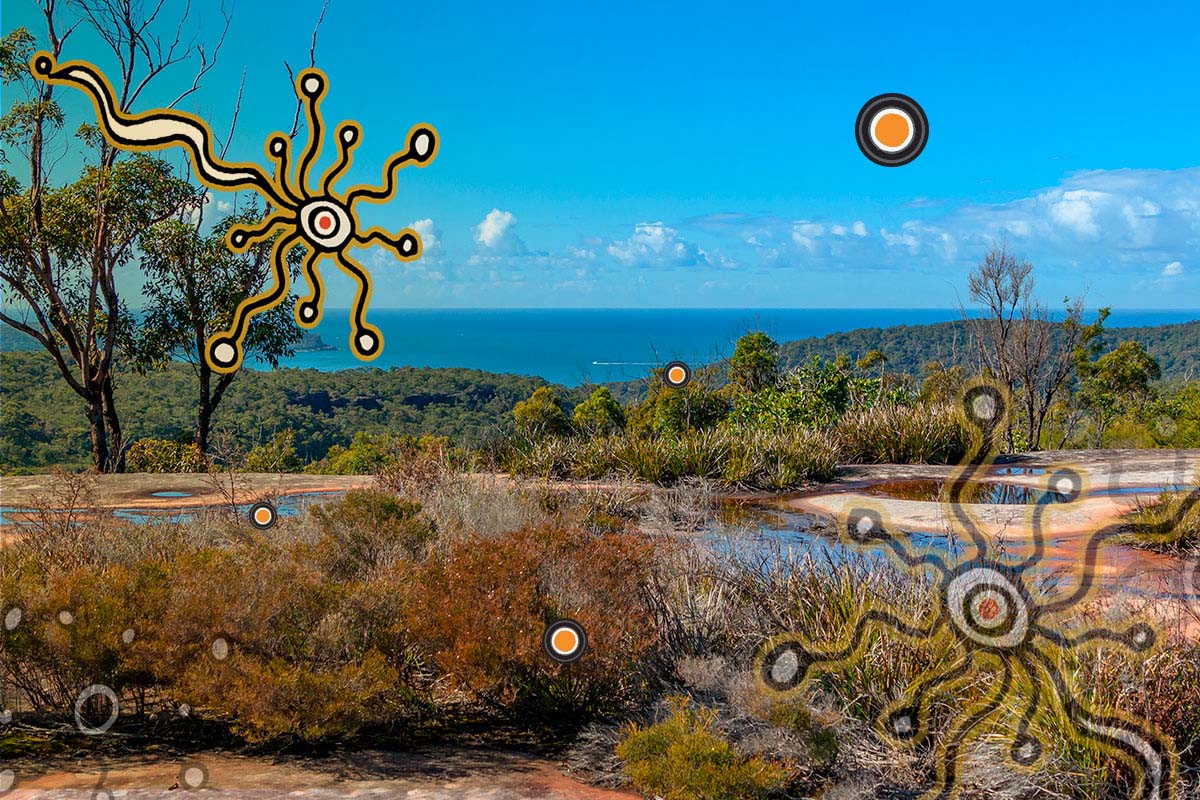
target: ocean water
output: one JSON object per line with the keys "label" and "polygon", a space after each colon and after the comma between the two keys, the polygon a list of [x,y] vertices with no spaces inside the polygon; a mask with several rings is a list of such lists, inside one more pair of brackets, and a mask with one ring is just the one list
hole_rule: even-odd
{"label": "ocean water", "polygon": [[[731,355],[736,338],[748,330],[764,330],[779,342],[862,328],[925,324],[959,319],[958,309],[471,309],[411,310],[371,308],[367,318],[382,331],[385,341],[383,352],[368,366],[467,367],[493,372],[541,376],[552,382],[573,386],[585,383],[629,380],[643,377],[650,367],[676,359],[698,365]],[[349,314],[347,309],[327,309],[316,333],[336,350],[299,353],[284,364],[327,371],[365,366],[348,350]],[[1200,311],[1125,310],[1112,312],[1107,327],[1167,324],[1200,319]]]}

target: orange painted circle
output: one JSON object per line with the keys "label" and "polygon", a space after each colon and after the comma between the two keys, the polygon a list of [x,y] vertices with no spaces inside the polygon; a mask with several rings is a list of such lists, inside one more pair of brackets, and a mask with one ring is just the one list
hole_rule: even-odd
{"label": "orange painted circle", "polygon": [[999,603],[994,598],[985,598],[979,605],[978,609],[980,617],[986,621],[990,621],[996,618],[1000,611]]}
{"label": "orange painted circle", "polygon": [[669,380],[674,383],[682,383],[686,376],[685,371],[680,367],[674,367],[669,371],[668,376]]}
{"label": "orange painted circle", "polygon": [[876,121],[874,133],[875,138],[885,147],[896,148],[904,144],[910,133],[909,123],[902,115],[895,113],[885,113]]}
{"label": "orange painted circle", "polygon": [[269,509],[265,508],[257,508],[254,513],[255,521],[260,524],[265,525],[271,522],[273,515]]}
{"label": "orange painted circle", "polygon": [[570,629],[564,627],[555,632],[552,637],[551,643],[553,648],[558,652],[562,654],[568,654],[574,651],[578,645],[578,637],[576,633]]}

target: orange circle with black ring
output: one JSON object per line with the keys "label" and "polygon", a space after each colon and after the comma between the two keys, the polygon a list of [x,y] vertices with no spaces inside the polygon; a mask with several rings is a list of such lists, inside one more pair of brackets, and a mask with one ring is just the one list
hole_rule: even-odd
{"label": "orange circle with black ring", "polygon": [[257,529],[264,530],[271,528],[278,522],[278,512],[275,506],[268,502],[264,501],[254,504],[249,510],[248,515],[250,523]]}
{"label": "orange circle with black ring", "polygon": [[892,167],[901,166],[914,160],[921,154],[928,140],[929,130],[928,119],[922,107],[909,96],[896,93],[877,95],[866,102],[861,109],[855,122],[855,135],[859,148],[868,159],[883,166]]}
{"label": "orange circle with black ring", "polygon": [[689,383],[692,377],[690,368],[685,362],[679,361],[672,361],[665,366],[663,370],[663,380],[666,385],[673,388],[681,388]]}
{"label": "orange circle with black ring", "polygon": [[543,647],[547,655],[553,660],[561,664],[567,664],[572,663],[582,657],[587,647],[587,636],[582,626],[570,619],[562,619],[547,626],[542,638]]}

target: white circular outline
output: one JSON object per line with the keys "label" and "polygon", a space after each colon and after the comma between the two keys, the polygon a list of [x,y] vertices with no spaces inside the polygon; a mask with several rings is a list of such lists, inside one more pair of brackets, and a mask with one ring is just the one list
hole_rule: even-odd
{"label": "white circular outline", "polygon": [[[564,623],[552,628],[548,636],[548,640],[553,651],[563,657],[570,657],[575,655],[579,650],[582,645],[582,639],[573,626]],[[560,630],[570,631],[575,640],[575,646],[569,650],[562,650],[554,644],[554,639]]]}
{"label": "white circular outline", "polygon": [[[74,709],[74,714],[77,728],[82,734],[91,736],[105,734],[116,722],[120,714],[119,699],[114,690],[102,684],[93,684],[82,691],[76,701]],[[83,704],[89,699],[97,695],[103,695],[109,700],[112,707],[111,713],[107,720],[99,727],[93,727],[85,724],[82,719]]]}
{"label": "white circular outline", "polygon": [[[955,577],[947,587],[946,600],[951,619],[958,631],[979,644],[1000,649],[1011,649],[1021,644],[1025,639],[1029,629],[1029,608],[1015,584],[1000,572],[990,567],[976,567]],[[976,629],[963,613],[963,602],[968,591],[981,584],[994,586],[999,585],[1011,591],[1011,598],[1017,604],[1012,612],[1015,616],[1012,626],[1007,633],[997,636],[990,636]]]}
{"label": "white circular outline", "polygon": [[[916,128],[912,116],[906,111],[896,106],[889,105],[879,110],[871,117],[867,131],[869,138],[874,145],[885,153],[893,154],[903,151],[911,144],[915,136]],[[908,126],[908,134],[900,146],[886,146],[878,140],[875,131],[878,122],[882,116],[893,113],[899,115],[905,120]]]}

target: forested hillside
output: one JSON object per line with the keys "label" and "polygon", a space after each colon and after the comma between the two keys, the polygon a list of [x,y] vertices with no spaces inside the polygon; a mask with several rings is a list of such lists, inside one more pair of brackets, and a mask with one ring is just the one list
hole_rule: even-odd
{"label": "forested hillside", "polygon": [[[246,370],[230,388],[215,418],[214,433],[244,450],[263,443],[281,431],[294,430],[297,453],[305,462],[322,459],[333,445],[347,445],[358,432],[447,435],[464,446],[476,446],[511,432],[513,407],[547,382],[539,378],[488,373],[469,369],[395,368],[387,370],[363,368],[331,372],[283,368],[273,371]],[[79,469],[89,463],[87,422],[79,398],[68,390],[46,353],[31,351],[0,353],[0,470],[42,469],[56,465]],[[874,349],[886,355],[886,372],[919,375],[927,362],[974,367],[975,356],[965,322],[872,328],[783,343],[780,348],[780,364],[788,371],[819,357],[828,360],[844,354],[855,361]],[[144,438],[189,440],[194,429],[195,379],[188,364],[176,363],[161,371],[120,374],[117,392],[127,443]],[[1162,383],[1175,384],[1200,374],[1200,323],[1107,329],[1104,335],[1104,351],[1127,339],[1141,343],[1162,368]],[[645,397],[648,383],[644,379],[612,386],[619,401],[630,405]],[[569,409],[586,397],[589,389],[559,389],[559,395]],[[704,383],[724,383],[725,364],[713,365]]]}
{"label": "forested hillside", "polygon": [[[976,359],[966,322],[955,321],[929,325],[861,329],[783,343],[779,352],[785,368],[793,368],[810,360],[815,354],[827,359],[845,354],[855,361],[875,348],[886,356],[888,372],[920,374],[924,364],[937,360],[948,366],[956,365],[973,366]],[[1124,341],[1137,341],[1159,362],[1164,381],[1171,382],[1190,379],[1200,374],[1200,320],[1181,324],[1106,329],[1103,338],[1105,351]]]}
{"label": "forested hillside", "polygon": [[[230,435],[238,447],[247,449],[286,429],[294,430],[298,454],[305,460],[321,459],[332,445],[349,443],[357,432],[447,435],[465,444],[478,444],[511,429],[511,408],[546,382],[538,378],[495,374],[466,369],[397,368],[386,370],[368,368],[329,372],[283,368],[273,371],[246,370],[230,388],[215,418],[215,438]],[[0,353],[0,469],[35,468],[57,465],[84,467],[89,461],[87,424],[81,402],[66,386],[46,354],[38,352]],[[187,364],[177,363],[145,375],[125,372],[118,382],[118,400],[128,442],[143,438],[191,439],[195,409],[195,377]]]}

